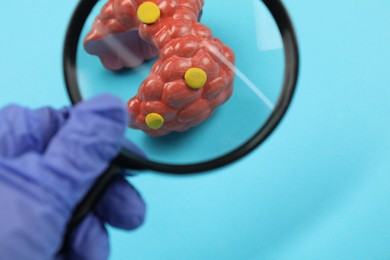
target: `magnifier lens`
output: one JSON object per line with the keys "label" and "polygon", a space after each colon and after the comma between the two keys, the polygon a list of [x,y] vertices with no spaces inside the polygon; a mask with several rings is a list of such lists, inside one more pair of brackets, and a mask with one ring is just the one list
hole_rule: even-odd
{"label": "magnifier lens", "polygon": [[[147,132],[129,127],[126,131],[126,137],[145,151],[149,160],[159,163],[181,165],[201,163],[221,157],[235,150],[252,138],[262,129],[272,113],[282,93],[285,68],[285,50],[280,32],[273,17],[262,1],[226,1],[225,2],[206,0],[203,9],[200,22],[211,30],[214,37],[219,39],[234,52],[235,61],[230,63],[223,51],[214,53],[211,45],[208,57],[212,57],[212,62],[226,69],[222,80],[227,78],[229,73],[234,76],[233,91],[230,99],[229,86],[214,92],[214,98],[225,94],[227,101],[214,109],[211,104],[213,102],[212,86],[211,82],[216,76],[209,77],[201,88],[187,90],[177,87],[177,91],[172,91],[172,83],[164,79],[160,90],[153,86],[139,90],[149,76],[155,63],[162,59],[161,50],[158,56],[154,48],[142,41],[137,30],[123,32],[123,25],[131,22],[131,18],[122,15],[127,9],[118,10],[118,6],[114,6],[118,1],[112,1],[104,7],[106,1],[99,1],[90,14],[85,24],[80,38],[76,60],[79,90],[84,100],[102,93],[109,93],[119,97],[125,102],[135,97],[144,104],[139,110],[145,109],[146,103],[150,101],[160,102],[172,110],[174,115],[166,115],[159,111],[140,111],[145,125],[148,115],[151,126]],[[99,42],[100,46],[85,46],[84,39],[93,37],[91,29],[99,14],[118,18],[118,20],[107,21],[106,28],[111,35]],[[172,133],[157,137],[153,136],[153,128],[184,123],[188,120],[199,120],[197,125],[183,132],[172,131]],[[107,59],[104,67],[98,56],[90,54],[91,51],[100,51],[101,55],[115,56]],[[193,56],[190,43],[176,47],[182,49],[177,51],[184,53],[188,47],[188,57]],[[178,67],[174,72],[183,74],[181,80],[185,82],[185,72],[189,70]],[[123,59],[131,68],[123,68],[114,62]],[[148,11],[146,19],[153,19],[153,6]],[[183,66],[199,68],[191,63],[185,62]],[[175,30],[175,25],[171,25],[161,37],[170,30]],[[194,108],[190,114],[185,112],[192,104]],[[165,16],[162,9],[159,20]],[[204,60],[205,67],[211,61]],[[108,70],[107,66],[113,68],[117,71]],[[182,58],[192,62],[191,58]],[[204,111],[209,109],[210,115]]]}

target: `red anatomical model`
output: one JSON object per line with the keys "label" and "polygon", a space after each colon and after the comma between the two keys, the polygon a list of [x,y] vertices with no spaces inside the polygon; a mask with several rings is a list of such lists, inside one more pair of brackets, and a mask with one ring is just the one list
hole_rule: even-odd
{"label": "red anatomical model", "polygon": [[162,136],[174,131],[185,131],[207,119],[216,108],[228,100],[233,91],[234,71],[234,54],[231,49],[212,36],[210,29],[198,22],[199,16],[203,6],[203,0],[110,0],[103,8],[100,15],[96,19],[90,32],[85,39],[84,44],[86,51],[99,56],[106,69],[117,70],[127,67],[135,67],[141,64],[144,60],[153,58],[158,54],[158,59],[152,68],[149,76],[141,85],[136,96],[128,102],[128,107],[131,118],[131,128],[141,129],[152,136]]}

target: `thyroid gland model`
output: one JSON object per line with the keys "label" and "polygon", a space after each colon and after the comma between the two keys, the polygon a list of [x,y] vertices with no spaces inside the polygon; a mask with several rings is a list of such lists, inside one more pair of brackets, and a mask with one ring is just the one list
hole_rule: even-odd
{"label": "thyroid gland model", "polygon": [[232,96],[234,76],[234,65],[235,59],[233,51],[220,40],[213,37],[211,30],[199,22],[204,2],[203,0],[109,0],[96,18],[91,30],[84,40],[84,48],[89,53],[98,56],[105,67],[110,70],[120,70],[124,68],[134,68],[140,65],[146,60],[158,57],[151,70],[149,75],[140,86],[136,95],[128,101],[128,108],[131,128],[140,129],[151,136],[162,136],[174,132],[183,132],[201,123],[210,117],[217,107],[225,103]]}

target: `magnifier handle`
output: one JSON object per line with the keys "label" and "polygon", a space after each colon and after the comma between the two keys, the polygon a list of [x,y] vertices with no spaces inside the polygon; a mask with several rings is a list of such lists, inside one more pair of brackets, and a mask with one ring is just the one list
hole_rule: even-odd
{"label": "magnifier handle", "polygon": [[145,170],[145,167],[135,161],[130,160],[122,153],[126,153],[123,151],[113,160],[111,164],[106,170],[96,181],[90,189],[87,194],[79,204],[76,208],[72,217],[68,225],[68,233],[73,229],[85,218],[105,192],[112,182],[117,175],[120,174],[119,168],[125,168],[133,170]]}
{"label": "magnifier handle", "polygon": [[117,175],[121,173],[118,170],[118,166],[115,164],[111,164],[102,175],[98,178],[94,184],[90,189],[87,194],[79,204],[76,208],[72,217],[68,224],[67,229],[65,235],[63,244],[58,254],[59,255],[65,250],[69,242],[70,237],[71,233],[82,221],[91,211],[100,199],[104,194]]}

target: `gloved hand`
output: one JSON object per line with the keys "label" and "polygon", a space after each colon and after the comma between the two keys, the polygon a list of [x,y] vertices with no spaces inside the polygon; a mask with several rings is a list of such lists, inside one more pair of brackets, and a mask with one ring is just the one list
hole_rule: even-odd
{"label": "gloved hand", "polygon": [[[62,244],[67,224],[75,208],[97,178],[107,167],[111,159],[117,155],[120,149],[128,116],[123,103],[116,98],[105,95],[83,103],[77,106],[56,111],[49,108],[30,110],[15,106],[8,106],[0,111],[0,259],[25,260],[37,260],[56,259],[56,254]],[[107,234],[104,224],[107,223],[115,227],[128,230],[134,229],[143,223],[145,211],[145,205],[137,191],[122,177],[117,177],[94,210],[72,233],[70,243],[61,259],[87,259],[96,260],[108,258],[109,250]]]}

